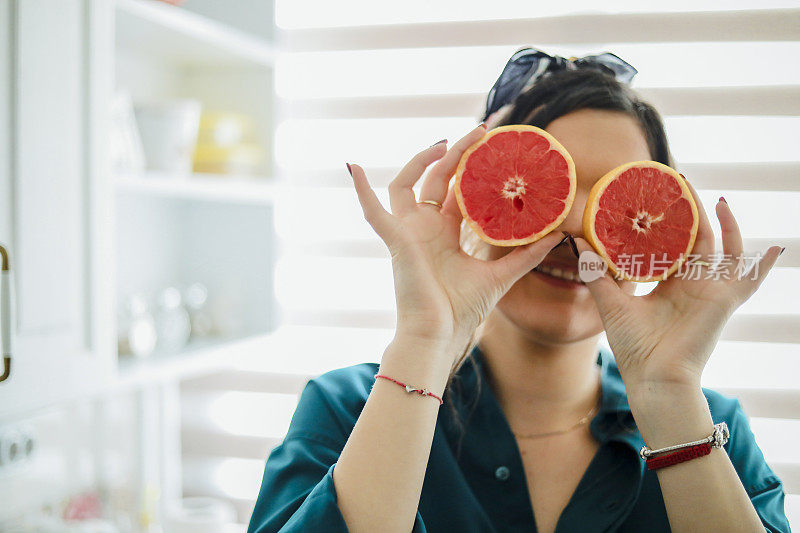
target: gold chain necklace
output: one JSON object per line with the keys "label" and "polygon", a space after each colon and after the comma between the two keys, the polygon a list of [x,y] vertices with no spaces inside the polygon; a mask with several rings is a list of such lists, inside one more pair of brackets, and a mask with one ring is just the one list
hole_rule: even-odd
{"label": "gold chain necklace", "polygon": [[589,422],[601,403],[602,393],[602,388],[599,393],[598,398],[594,405],[580,420],[568,428],[549,432],[530,434],[519,434],[515,432],[511,432],[519,439],[529,439],[555,435],[563,434],[571,431]]}

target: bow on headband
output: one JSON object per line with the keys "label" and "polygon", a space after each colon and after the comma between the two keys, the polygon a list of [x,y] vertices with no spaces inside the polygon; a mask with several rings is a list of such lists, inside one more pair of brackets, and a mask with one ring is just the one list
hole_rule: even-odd
{"label": "bow on headband", "polygon": [[540,77],[547,72],[562,70],[572,70],[580,68],[594,68],[605,72],[613,76],[619,81],[630,84],[633,78],[639,72],[634,67],[614,54],[609,52],[587,55],[581,58],[572,57],[568,59],[557,55],[552,55],[535,48],[524,48],[515,53],[509,60],[495,83],[488,94],[484,121],[492,114],[507,104],[513,102],[516,97],[531,86]]}

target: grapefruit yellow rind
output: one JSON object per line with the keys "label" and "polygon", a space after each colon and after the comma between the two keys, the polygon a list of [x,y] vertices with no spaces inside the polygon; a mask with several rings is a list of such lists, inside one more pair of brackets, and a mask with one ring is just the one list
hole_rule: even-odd
{"label": "grapefruit yellow rind", "polygon": [[[518,246],[537,241],[559,226],[567,216],[574,201],[577,185],[577,181],[574,161],[569,153],[551,134],[540,128],[528,125],[508,125],[492,129],[478,141],[467,149],[462,156],[457,167],[454,189],[457,202],[463,217],[471,229],[485,242],[498,246]],[[559,152],[565,159],[567,163],[570,182],[570,189],[565,202],[565,207],[562,213],[551,223],[537,233],[526,238],[507,240],[497,240],[487,235],[482,229],[479,224],[472,219],[467,212],[460,186],[461,178],[469,156],[483,144],[495,135],[508,131],[535,132],[546,138],[550,143],[551,148]]]}
{"label": "grapefruit yellow rind", "polygon": [[[621,165],[611,170],[597,181],[590,191],[584,211],[582,221],[583,232],[586,239],[603,259],[614,277],[636,282],[648,282],[664,280],[679,269],[693,248],[696,238],[699,225],[698,208],[689,188],[678,172],[668,166],[656,161],[636,161]],[[615,178],[630,168],[637,166],[647,166],[656,168],[674,177],[682,191],[682,196],[688,200],[693,214],[693,224],[690,230],[690,238],[686,250],[681,256],[669,269],[659,276],[633,276],[617,268],[611,260],[606,248],[600,241],[595,231],[594,222],[599,206],[600,198],[605,190]]]}

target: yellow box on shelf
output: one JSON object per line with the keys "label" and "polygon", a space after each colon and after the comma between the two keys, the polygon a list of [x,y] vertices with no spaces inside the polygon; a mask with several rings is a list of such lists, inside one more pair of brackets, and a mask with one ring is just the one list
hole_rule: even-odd
{"label": "yellow box on shelf", "polygon": [[261,146],[255,141],[255,131],[253,119],[246,115],[229,112],[204,112],[201,118],[197,145],[194,157],[194,171],[201,173],[228,174],[248,175],[257,173],[263,161],[264,152]]}

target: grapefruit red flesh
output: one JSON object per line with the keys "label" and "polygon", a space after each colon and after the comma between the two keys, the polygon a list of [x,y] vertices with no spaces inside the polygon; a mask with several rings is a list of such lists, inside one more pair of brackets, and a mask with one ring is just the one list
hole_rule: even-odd
{"label": "grapefruit red flesh", "polygon": [[699,224],[698,209],[690,190],[681,176],[671,168],[656,161],[637,161],[622,165],[608,172],[591,189],[583,215],[583,229],[585,238],[604,260],[615,277],[638,282],[646,282],[666,279],[678,270],[693,248]]}
{"label": "grapefruit red flesh", "polygon": [[510,125],[496,128],[490,131],[479,141],[465,151],[457,168],[454,190],[457,201],[463,216],[470,228],[484,241],[499,246],[518,246],[538,240],[560,225],[567,215],[574,200],[576,189],[575,164],[566,149],[549,133],[537,127],[526,125]]}

